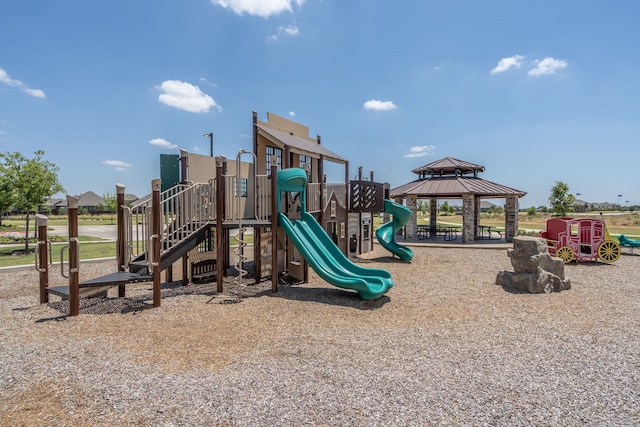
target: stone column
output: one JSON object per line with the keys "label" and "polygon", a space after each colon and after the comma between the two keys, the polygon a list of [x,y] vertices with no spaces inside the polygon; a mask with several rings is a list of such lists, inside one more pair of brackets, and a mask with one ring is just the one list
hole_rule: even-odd
{"label": "stone column", "polygon": [[406,225],[406,238],[411,239],[415,238],[417,235],[417,195],[409,195],[406,199],[406,206],[411,212],[411,217],[410,221]]}
{"label": "stone column", "polygon": [[519,200],[518,196],[510,195],[512,196],[507,196],[506,201],[505,224],[505,238],[507,242],[512,242],[514,237],[517,237],[518,233],[518,220],[519,204]]}
{"label": "stone column", "polygon": [[474,196],[474,213],[475,211],[474,218],[474,226],[476,226],[480,225],[481,204],[481,200],[480,197]]}
{"label": "stone column", "polygon": [[429,199],[430,203],[430,234],[434,236],[436,235],[437,219],[437,198],[433,197]]}
{"label": "stone column", "polygon": [[463,222],[462,239],[463,243],[472,242],[475,240],[475,223],[476,219],[475,204],[475,198],[473,194],[463,194],[462,197],[463,207]]}

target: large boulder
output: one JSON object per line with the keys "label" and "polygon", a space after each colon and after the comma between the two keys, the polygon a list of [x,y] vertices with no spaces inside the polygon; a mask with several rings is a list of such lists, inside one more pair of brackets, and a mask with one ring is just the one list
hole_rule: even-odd
{"label": "large boulder", "polygon": [[514,248],[508,250],[507,254],[510,258],[514,271],[502,271],[497,274],[496,283],[506,288],[512,288],[526,291],[530,293],[546,293],[570,289],[570,280],[565,277],[563,260],[559,258],[550,256],[545,239],[527,236],[520,236],[513,239]]}

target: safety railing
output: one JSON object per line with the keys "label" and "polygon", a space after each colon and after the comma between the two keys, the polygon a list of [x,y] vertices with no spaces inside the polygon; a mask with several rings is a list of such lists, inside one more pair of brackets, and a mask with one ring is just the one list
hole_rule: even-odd
{"label": "safety railing", "polygon": [[322,210],[321,201],[320,195],[322,190],[322,186],[321,183],[309,183],[307,186],[307,205],[308,203],[307,209],[309,213],[319,212]]}
{"label": "safety railing", "polygon": [[[225,210],[224,219],[227,220],[249,219],[268,220],[271,214],[271,192],[270,181],[267,175],[256,175],[255,178],[240,178],[247,181],[237,181],[235,175],[224,175],[225,189]],[[253,179],[255,179],[255,185],[254,190],[250,188]]]}
{"label": "safety railing", "polygon": [[256,175],[256,201],[257,206],[256,211],[257,219],[266,221],[270,218],[271,214],[271,181],[267,175]]}
{"label": "safety railing", "polygon": [[[211,179],[208,183],[199,183],[188,185],[177,185],[161,193],[160,197],[161,203],[160,210],[162,235],[160,239],[162,243],[162,252],[167,252],[185,240],[207,223],[215,219],[215,180]],[[148,199],[130,207],[124,208],[125,233],[125,269],[132,259],[149,252],[152,226],[152,200]]]}

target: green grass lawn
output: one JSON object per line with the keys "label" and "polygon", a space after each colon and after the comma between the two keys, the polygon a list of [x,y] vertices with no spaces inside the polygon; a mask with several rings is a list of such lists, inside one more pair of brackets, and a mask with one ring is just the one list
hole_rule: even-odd
{"label": "green grass lawn", "polygon": [[[115,257],[116,253],[116,242],[97,242],[83,243],[83,237],[80,237],[80,260],[110,257]],[[26,254],[18,253],[14,254],[15,251],[20,251],[24,249],[24,245],[12,245],[10,246],[0,247],[0,267],[4,267],[24,265],[35,265],[35,253]],[[50,261],[58,264],[60,261],[60,252],[67,243],[53,243],[51,246],[51,257]],[[64,252],[64,260],[68,261],[68,248]],[[29,249],[35,249],[36,244],[30,244]]]}

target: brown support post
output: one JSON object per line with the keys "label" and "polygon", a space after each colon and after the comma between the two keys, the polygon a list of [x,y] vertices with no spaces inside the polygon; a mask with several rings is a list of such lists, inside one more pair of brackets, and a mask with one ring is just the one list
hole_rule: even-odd
{"label": "brown support post", "polygon": [[287,144],[286,146],[285,144],[284,149],[283,169],[287,169],[291,167],[290,148]]}
{"label": "brown support post", "polygon": [[[323,228],[327,225],[325,223],[324,212],[325,207],[324,194],[324,190],[326,187],[326,177],[324,173],[323,162],[324,164],[324,155],[321,154],[318,163],[318,172],[319,182],[321,183],[320,196],[320,209],[319,222]],[[320,144],[320,138],[318,135],[318,144]]]}
{"label": "brown support post", "polygon": [[344,242],[343,246],[341,249],[344,254],[348,254],[348,244],[349,240],[348,231],[349,227],[348,226],[348,218],[349,220],[348,214],[350,211],[350,205],[349,182],[349,163],[347,160],[345,163],[345,206],[347,215],[346,216],[346,222],[345,224],[346,230]]}
{"label": "brown support post", "polygon": [[[180,168],[181,184],[188,184],[188,152],[182,148],[180,151]],[[189,282],[188,265],[189,257],[188,253],[182,257],[182,283],[185,287]],[[167,271],[167,281],[173,281],[173,269],[171,265]],[[204,135],[209,135],[211,142],[211,154],[213,157],[213,134],[212,133]]]}
{"label": "brown support post", "polygon": [[[117,242],[116,244],[117,260],[118,265],[116,270],[121,271],[125,271],[125,267],[128,260],[125,259],[126,253],[126,245],[131,242],[126,242],[125,236],[126,234],[126,227],[130,226],[130,224],[125,224],[124,214],[125,202],[125,186],[121,184],[116,184],[116,198],[117,220]],[[118,297],[125,297],[126,291],[126,285],[121,283],[118,287]]]}
{"label": "brown support post", "polygon": [[189,281],[188,262],[188,255],[186,255],[182,257],[182,271],[183,275],[182,280],[182,285],[184,286],[188,285]]}
{"label": "brown support post", "polygon": [[223,290],[224,250],[223,222],[224,210],[224,186],[223,165],[222,161],[217,160],[216,163],[216,242],[216,270],[217,290],[220,294]]}
{"label": "brown support post", "polygon": [[261,244],[261,237],[262,227],[254,227],[254,237],[253,250],[254,258],[255,280],[255,284],[259,284],[261,280],[261,263],[262,265],[261,258],[260,250]]}
{"label": "brown support post", "polygon": [[[226,274],[226,270],[229,266],[230,262],[230,257],[229,234],[228,230],[224,230],[221,225],[222,239],[222,244],[220,247],[223,253],[223,262],[221,265],[223,276]],[[222,195],[222,214],[221,221],[225,222],[227,207],[225,201],[227,200],[226,195],[227,190],[226,185],[226,180],[223,178],[220,183],[221,187]],[[223,176],[226,176],[228,172],[228,166],[226,158],[223,158],[222,169]]]}
{"label": "brown support post", "polygon": [[257,157],[258,153],[258,144],[257,140],[258,128],[257,129],[258,114],[256,111],[252,111],[253,142],[253,152]]}
{"label": "brown support post", "polygon": [[152,254],[151,258],[149,262],[152,269],[153,285],[153,307],[160,307],[161,303],[161,262],[160,258],[161,254],[161,207],[160,203],[161,179],[154,179],[152,182],[152,233],[150,245],[150,250]]}
{"label": "brown support post", "polygon": [[77,316],[79,313],[79,252],[78,229],[78,198],[67,196],[68,214],[68,227],[69,249],[69,294],[70,316]]}
{"label": "brown support post", "polygon": [[278,247],[277,243],[278,229],[278,207],[280,195],[277,189],[277,170],[276,157],[272,155],[270,169],[271,189],[271,218],[272,262],[272,292],[277,292],[278,288]]}
{"label": "brown support post", "polygon": [[47,228],[48,218],[45,216],[40,214],[36,214],[36,221],[38,232],[37,255],[38,253],[36,268],[39,272],[40,298],[40,303],[43,304],[48,302],[48,294],[47,290],[49,282],[49,278],[48,274],[49,270],[49,260],[48,256],[49,244],[47,234]]}

